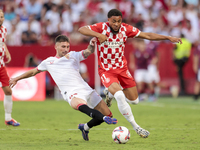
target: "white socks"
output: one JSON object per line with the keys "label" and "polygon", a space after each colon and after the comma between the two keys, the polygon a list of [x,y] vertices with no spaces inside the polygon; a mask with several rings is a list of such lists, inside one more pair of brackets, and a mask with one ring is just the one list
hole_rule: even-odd
{"label": "white socks", "polygon": [[90,128],[88,126],[86,122],[84,125],[84,130],[89,131]]}
{"label": "white socks", "polygon": [[13,118],[11,116],[12,108],[13,104],[12,97],[11,95],[4,95],[4,102],[5,116],[5,121],[9,121]]}
{"label": "white socks", "polygon": [[121,113],[127,120],[128,121],[130,122],[134,129],[134,130],[138,127],[140,126],[135,122],[134,117],[132,113],[132,111],[130,105],[126,102],[126,98],[123,92],[124,91],[117,91],[114,95],[115,98],[117,102],[118,108]]}
{"label": "white socks", "polygon": [[[139,102],[139,98],[137,96],[137,99],[133,101],[128,100],[130,99],[125,98],[128,103],[133,104],[138,104]],[[109,98],[114,98],[114,97],[108,90],[108,94]]]}
{"label": "white socks", "polygon": [[138,104],[139,102],[139,98],[137,96],[137,99],[133,101],[130,101],[130,100],[126,98],[126,101],[130,103],[131,104]]}

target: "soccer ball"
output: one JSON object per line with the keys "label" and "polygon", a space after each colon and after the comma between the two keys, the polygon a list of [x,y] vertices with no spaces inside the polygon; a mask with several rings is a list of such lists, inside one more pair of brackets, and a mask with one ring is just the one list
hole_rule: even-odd
{"label": "soccer ball", "polygon": [[118,126],[120,127],[116,127],[113,131],[112,134],[112,138],[116,143],[120,144],[124,144],[129,141],[130,137],[130,132],[127,128],[123,126]]}

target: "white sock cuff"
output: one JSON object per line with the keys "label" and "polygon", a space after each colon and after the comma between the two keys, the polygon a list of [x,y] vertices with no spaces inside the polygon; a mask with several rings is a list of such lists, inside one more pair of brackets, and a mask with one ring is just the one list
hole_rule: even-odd
{"label": "white sock cuff", "polygon": [[133,100],[131,101],[126,98],[126,101],[130,103],[131,104],[138,104],[139,103],[139,99],[138,96],[136,100]]}
{"label": "white sock cuff", "polygon": [[120,96],[124,95],[123,91],[119,90],[121,91],[117,91],[114,95],[115,98]]}
{"label": "white sock cuff", "polygon": [[87,124],[86,122],[84,125],[84,130],[88,131],[90,129]]}

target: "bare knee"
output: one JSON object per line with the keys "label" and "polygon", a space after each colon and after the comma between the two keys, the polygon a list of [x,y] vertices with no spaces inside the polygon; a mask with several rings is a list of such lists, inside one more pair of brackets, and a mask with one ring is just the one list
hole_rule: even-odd
{"label": "bare knee", "polygon": [[101,112],[103,115],[112,117],[112,113],[106,104],[102,99],[99,104],[93,109],[95,109]]}
{"label": "bare knee", "polygon": [[78,108],[79,106],[84,104],[87,105],[86,101],[85,101],[82,99],[74,97],[74,99],[73,97],[70,103],[70,104],[73,109],[78,110]]}
{"label": "bare knee", "polygon": [[2,87],[3,90],[5,95],[12,95],[12,91],[10,87],[8,86],[4,87]]}

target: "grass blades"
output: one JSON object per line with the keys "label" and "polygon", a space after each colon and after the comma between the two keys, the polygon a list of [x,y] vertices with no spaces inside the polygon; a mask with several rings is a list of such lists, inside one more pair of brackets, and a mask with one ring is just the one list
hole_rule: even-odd
{"label": "grass blades", "polygon": [[[22,124],[18,127],[6,126],[4,122],[4,117],[3,102],[1,101],[1,107],[0,112],[1,116],[0,127],[0,150],[60,150],[64,149],[71,150],[116,150],[123,149],[146,150],[195,150],[200,149],[200,101],[195,101],[190,97],[181,97],[174,99],[170,97],[161,97],[155,102],[149,102],[147,101],[141,102],[137,105],[131,105],[132,111],[136,121],[141,127],[147,129],[150,133],[149,138],[145,139],[138,136],[132,127],[120,113],[117,107],[116,101],[115,100],[110,108],[115,118],[118,118],[118,124],[114,125],[109,125],[105,123],[91,129],[89,135],[89,141],[84,141],[82,138],[81,133],[77,128],[78,123],[84,123],[89,121],[90,117],[78,111],[72,109],[67,102],[63,101],[47,100],[43,102],[16,102],[14,101],[12,117]],[[118,126],[125,126],[131,131],[131,139],[125,144],[116,144],[112,139],[112,130]]]}

